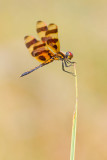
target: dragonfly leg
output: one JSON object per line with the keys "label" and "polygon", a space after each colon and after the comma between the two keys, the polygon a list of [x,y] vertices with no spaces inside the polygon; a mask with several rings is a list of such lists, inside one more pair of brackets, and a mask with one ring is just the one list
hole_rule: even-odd
{"label": "dragonfly leg", "polygon": [[63,71],[73,75],[74,76],[76,75],[72,72],[66,71],[64,67],[64,62],[62,60],[62,69]]}
{"label": "dragonfly leg", "polygon": [[65,65],[65,67],[69,67],[74,65],[70,63],[70,65],[68,61],[64,61]]}
{"label": "dragonfly leg", "polygon": [[66,61],[65,59],[64,62],[66,67],[74,66],[74,63],[76,63],[76,62],[72,62],[68,60]]}

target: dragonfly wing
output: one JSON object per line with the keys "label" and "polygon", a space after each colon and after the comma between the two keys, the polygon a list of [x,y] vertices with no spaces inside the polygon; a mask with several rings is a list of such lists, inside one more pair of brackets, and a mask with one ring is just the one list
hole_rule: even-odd
{"label": "dragonfly wing", "polygon": [[25,42],[26,46],[33,57],[38,60],[38,61],[42,63],[48,60],[52,57],[53,57],[54,54],[50,52],[48,48],[47,47],[46,43],[45,42],[36,40],[33,36],[27,36],[23,39],[25,39]]}
{"label": "dragonfly wing", "polygon": [[41,21],[37,21],[36,25],[36,29],[39,37],[42,41],[46,41],[47,39],[46,34],[45,36],[47,29],[48,31],[48,28],[45,22]]}
{"label": "dragonfly wing", "polygon": [[47,26],[45,22],[41,21],[38,21],[36,25],[36,27],[38,35],[42,41],[46,43],[48,48],[48,51],[49,49],[51,53],[55,54],[59,52],[60,50],[60,44],[58,38],[58,28],[56,24],[50,24]]}
{"label": "dragonfly wing", "polygon": [[46,41],[48,48],[52,51],[54,52],[52,53],[58,53],[60,50],[60,44],[58,38],[58,29],[57,25],[52,23],[53,24],[49,24],[48,26],[48,30],[46,31],[47,43]]}

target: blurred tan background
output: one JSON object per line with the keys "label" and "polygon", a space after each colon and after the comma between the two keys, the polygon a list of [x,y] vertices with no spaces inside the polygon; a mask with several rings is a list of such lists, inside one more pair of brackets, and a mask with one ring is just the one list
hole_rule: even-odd
{"label": "blurred tan background", "polygon": [[35,29],[36,21],[41,20],[45,21],[47,24],[52,23],[57,23],[59,30],[59,37],[62,51],[72,51],[74,55],[73,61],[77,61],[78,85],[79,94],[78,109],[78,123],[77,134],[76,153],[75,160],[107,160],[107,103],[106,99],[107,93],[107,1],[87,0],[74,1],[68,0],[57,1],[41,0],[20,1],[10,0],[1,0],[0,3],[0,160],[62,160],[69,160],[70,144],[72,121],[72,117],[75,104],[75,84],[74,77],[62,71],[61,66],[61,62],[57,61],[46,66],[22,78],[19,78],[20,74],[40,64],[33,58],[32,58],[24,44],[24,36],[29,35],[37,36]]}

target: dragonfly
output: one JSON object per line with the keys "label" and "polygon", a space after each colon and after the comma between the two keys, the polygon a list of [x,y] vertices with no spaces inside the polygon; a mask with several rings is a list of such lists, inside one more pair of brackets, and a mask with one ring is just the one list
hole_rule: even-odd
{"label": "dragonfly", "polygon": [[25,36],[24,38],[26,47],[27,47],[30,53],[34,58],[40,62],[40,65],[30,70],[23,73],[20,77],[22,77],[29,74],[34,71],[54,61],[54,60],[58,60],[62,61],[62,70],[65,72],[72,74],[74,76],[75,76],[73,72],[70,72],[65,69],[66,68],[74,65],[75,62],[72,62],[71,60],[73,57],[73,53],[68,51],[65,53],[61,51],[60,50],[60,45],[58,37],[58,28],[56,24],[52,23],[47,26],[45,22],[41,21],[37,21],[36,26],[36,30],[38,35],[40,39],[41,40],[38,40],[32,36]]}

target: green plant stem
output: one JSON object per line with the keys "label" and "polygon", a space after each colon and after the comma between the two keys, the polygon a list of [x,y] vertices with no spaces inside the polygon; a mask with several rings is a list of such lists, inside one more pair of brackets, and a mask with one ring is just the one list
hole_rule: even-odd
{"label": "green plant stem", "polygon": [[75,110],[73,116],[73,121],[72,130],[71,143],[70,157],[70,160],[74,160],[75,156],[75,149],[76,139],[76,135],[77,121],[77,110],[78,98],[78,94],[77,81],[76,65],[75,63],[74,65],[75,78],[75,82],[76,94],[76,99]]}

